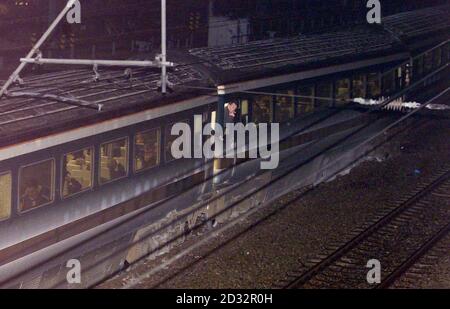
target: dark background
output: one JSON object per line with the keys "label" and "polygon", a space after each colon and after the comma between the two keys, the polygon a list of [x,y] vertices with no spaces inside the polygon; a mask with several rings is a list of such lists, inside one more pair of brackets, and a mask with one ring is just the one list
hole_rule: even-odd
{"label": "dark background", "polygon": [[[168,0],[168,43],[170,49],[184,49],[211,45],[207,37],[222,32],[230,36],[229,43],[237,43],[274,37],[280,37],[350,27],[366,22],[367,0]],[[157,51],[160,46],[160,0],[82,0],[82,23],[71,25],[66,22],[61,24],[43,50],[45,57],[127,58],[139,51]],[[1,0],[0,5],[0,77],[4,78],[18,63],[19,58],[27,52],[45,30],[67,1],[63,0]],[[383,16],[424,7],[446,3],[448,0],[381,0]],[[234,23],[246,22],[249,30],[243,32],[239,30],[234,34],[227,34],[229,22]]]}

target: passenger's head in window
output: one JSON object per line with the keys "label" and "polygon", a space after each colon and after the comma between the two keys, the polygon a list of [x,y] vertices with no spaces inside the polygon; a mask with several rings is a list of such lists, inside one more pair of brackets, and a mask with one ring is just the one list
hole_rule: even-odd
{"label": "passenger's head in window", "polygon": [[225,104],[225,111],[224,120],[225,124],[228,123],[233,123],[236,121],[236,117],[238,106],[236,102],[233,101]]}
{"label": "passenger's head in window", "polygon": [[119,162],[118,162],[116,158],[110,158],[110,160],[108,162],[108,167],[110,172],[111,178],[112,179],[114,179],[125,176],[126,175],[126,171],[124,166]]}
{"label": "passenger's head in window", "polygon": [[154,149],[157,149],[157,145],[156,147],[154,142],[153,144],[146,144],[137,152],[136,157],[137,165],[137,169],[143,169],[148,168],[154,166],[158,163],[158,159],[157,154]]}
{"label": "passenger's head in window", "polygon": [[112,152],[112,156],[116,158],[122,157],[122,155],[121,148],[117,147],[116,147],[114,148],[113,148]]}
{"label": "passenger's head in window", "polygon": [[81,183],[71,176],[71,174],[69,171],[65,171],[64,176],[64,187],[63,192],[64,190],[64,196],[68,196],[82,191],[83,187]]}
{"label": "passenger's head in window", "polygon": [[33,177],[26,182],[25,187],[24,194],[21,200],[21,208],[26,210],[32,208],[48,203],[50,200],[45,188]]}

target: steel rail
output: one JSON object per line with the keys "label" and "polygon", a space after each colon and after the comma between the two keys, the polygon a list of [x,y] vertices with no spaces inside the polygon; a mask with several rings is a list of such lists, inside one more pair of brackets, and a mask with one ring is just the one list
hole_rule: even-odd
{"label": "steel rail", "polygon": [[388,288],[398,279],[405,273],[423,256],[433,248],[433,246],[450,233],[450,223],[449,223],[433,236],[425,243],[405,261],[393,272],[388,275],[376,288],[379,289],[384,289]]}
{"label": "steel rail", "polygon": [[[419,192],[415,194],[393,210],[349,241],[323,260],[309,269],[284,287],[286,289],[297,289],[308,282],[312,278],[320,273],[353,249],[390,222],[396,217],[410,207],[420,201],[426,196],[428,195],[450,178],[450,165],[446,166],[444,174],[435,179]],[[391,281],[396,278],[397,272],[389,280]]]}

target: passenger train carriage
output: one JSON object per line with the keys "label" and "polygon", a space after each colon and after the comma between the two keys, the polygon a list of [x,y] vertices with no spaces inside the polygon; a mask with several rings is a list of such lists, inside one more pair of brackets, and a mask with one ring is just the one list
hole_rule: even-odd
{"label": "passenger train carriage", "polygon": [[[126,74],[121,70],[100,70],[100,78],[94,82],[93,72],[81,68],[30,76],[20,85],[15,85],[0,102],[0,281],[2,287],[89,287],[152,251],[164,235],[147,239],[145,244],[135,245],[139,235],[156,228],[175,214],[186,212],[210,189],[202,185],[211,175],[212,162],[202,159],[174,159],[169,148],[176,137],[169,133],[175,122],[186,122],[193,128],[215,120],[218,98],[213,89],[220,85],[226,86],[226,100],[239,102],[239,122],[280,122],[282,136],[287,136],[305,124],[311,124],[310,129],[284,146],[283,151],[289,152],[291,148],[308,147],[309,143],[328,139],[359,126],[367,120],[361,120],[362,109],[349,102],[351,98],[378,98],[394,94],[436,69],[445,68],[433,81],[437,84],[448,81],[450,5],[395,15],[386,18],[381,26],[359,26],[352,29],[323,34],[300,35],[292,38],[258,41],[243,45],[196,49],[185,52],[175,52],[169,57],[177,64],[169,73],[173,91],[165,95],[158,92],[159,73],[151,69],[136,69]],[[97,264],[84,274],[82,284],[73,286],[66,282],[66,261],[78,258],[83,266]],[[202,212],[195,212],[174,229],[181,230],[195,223]],[[194,115],[202,115],[201,123],[194,123]],[[438,48],[422,55],[423,51],[440,44]],[[409,66],[403,63],[420,54]],[[119,247],[127,249],[107,257]],[[320,180],[318,176],[306,179],[311,182]]]}

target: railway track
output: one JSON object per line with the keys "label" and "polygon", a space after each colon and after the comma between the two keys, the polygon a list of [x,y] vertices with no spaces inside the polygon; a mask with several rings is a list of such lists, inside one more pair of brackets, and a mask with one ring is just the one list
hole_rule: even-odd
{"label": "railway track", "polygon": [[[419,183],[414,190],[387,203],[374,218],[363,226],[356,229],[341,239],[350,239],[340,244],[334,244],[326,248],[324,253],[310,260],[295,271],[288,273],[285,278],[276,283],[274,287],[287,289],[314,288],[385,288],[390,286],[410,268],[416,261],[430,250],[438,242],[449,235],[450,229],[450,164],[447,164]],[[367,275],[370,269],[367,265],[368,261],[373,259],[379,260],[381,268],[381,283],[368,284]]]}
{"label": "railway track", "polygon": [[444,231],[431,241],[423,247],[428,250],[424,253],[418,250],[418,254],[413,256],[409,261],[405,262],[404,272],[401,275],[395,276],[395,280],[386,285],[387,288],[399,288],[404,289],[413,288],[417,288],[417,280],[425,281],[423,279],[430,279],[436,272],[436,270],[442,260],[448,258],[448,256],[450,245],[450,233],[449,230]]}

